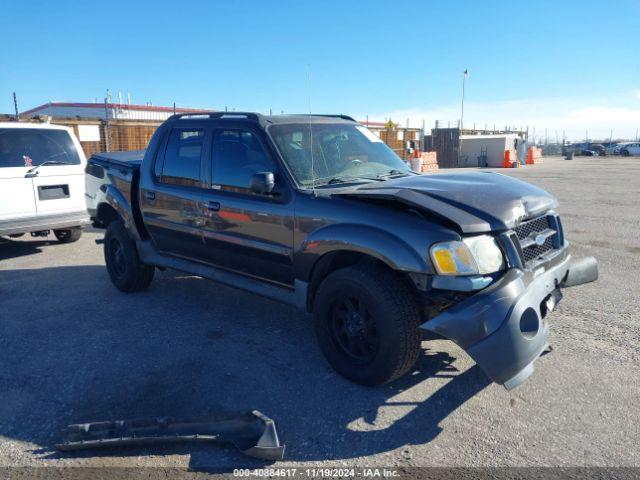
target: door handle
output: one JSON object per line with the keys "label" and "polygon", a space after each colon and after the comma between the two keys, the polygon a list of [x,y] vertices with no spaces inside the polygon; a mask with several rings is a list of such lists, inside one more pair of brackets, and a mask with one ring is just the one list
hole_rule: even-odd
{"label": "door handle", "polygon": [[155,192],[149,191],[147,191],[145,195],[146,199],[151,201],[155,200]]}
{"label": "door handle", "polygon": [[220,204],[219,202],[209,201],[207,204],[207,209],[211,211],[219,211],[220,209]]}

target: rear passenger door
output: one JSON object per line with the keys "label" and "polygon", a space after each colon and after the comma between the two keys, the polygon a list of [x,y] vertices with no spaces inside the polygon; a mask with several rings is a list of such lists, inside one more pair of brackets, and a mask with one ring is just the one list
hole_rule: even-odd
{"label": "rear passenger door", "polygon": [[44,129],[34,134],[30,148],[31,152],[30,156],[34,159],[34,163],[41,163],[46,160],[62,162],[58,164],[47,164],[37,168],[37,174],[33,176],[34,195],[36,202],[36,209],[39,217],[80,212],[86,212],[85,193],[85,175],[84,168],[86,161],[79,145],[74,142],[70,132],[65,129]]}
{"label": "rear passenger door", "polygon": [[171,130],[160,148],[155,161],[153,189],[143,190],[140,200],[145,224],[157,249],[166,254],[199,260],[203,245],[201,230],[203,223],[199,201],[203,191],[202,166],[210,133],[200,125],[182,125]]}
{"label": "rear passenger door", "polygon": [[[210,160],[211,172],[210,187],[205,193],[203,234],[207,248],[206,253],[209,263],[240,273],[285,285],[293,285],[292,245],[293,241],[293,196],[289,186],[273,158],[273,154],[260,132],[249,127],[228,128],[214,128]],[[249,187],[253,173],[272,172],[276,178],[274,192],[265,195],[253,193]]]}
{"label": "rear passenger door", "polygon": [[0,230],[12,228],[16,219],[35,217],[36,213],[36,207],[32,179],[27,176],[27,172],[33,165],[31,159],[27,157],[22,147],[21,132],[19,128],[0,128]]}

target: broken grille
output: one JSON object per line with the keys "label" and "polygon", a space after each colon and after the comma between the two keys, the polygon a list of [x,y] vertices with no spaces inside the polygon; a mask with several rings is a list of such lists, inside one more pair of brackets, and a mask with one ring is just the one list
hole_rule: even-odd
{"label": "broken grille", "polygon": [[521,248],[525,265],[537,259],[548,252],[554,249],[554,237],[558,233],[549,215],[545,215],[540,217],[524,222],[514,229]]}

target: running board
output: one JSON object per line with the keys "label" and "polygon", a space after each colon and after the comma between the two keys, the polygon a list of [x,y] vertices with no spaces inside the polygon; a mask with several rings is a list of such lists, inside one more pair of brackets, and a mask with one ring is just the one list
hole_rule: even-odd
{"label": "running board", "polygon": [[263,281],[204,264],[159,253],[149,241],[137,241],[137,248],[140,259],[143,263],[160,267],[170,268],[206,278],[225,285],[243,290],[283,303],[304,308],[305,304],[300,305],[302,298],[306,303],[306,291],[296,293],[301,282],[296,282],[296,290],[270,284]]}

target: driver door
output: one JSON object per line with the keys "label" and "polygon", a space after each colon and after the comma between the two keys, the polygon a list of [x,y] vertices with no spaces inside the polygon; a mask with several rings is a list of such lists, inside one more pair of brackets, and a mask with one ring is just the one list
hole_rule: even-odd
{"label": "driver door", "polygon": [[[203,233],[209,263],[246,275],[289,286],[293,285],[293,264],[292,257],[293,235],[293,195],[259,133],[248,128],[218,128],[214,130],[211,155],[211,185],[203,194]],[[272,194],[254,194],[250,188],[251,177],[258,172],[273,172],[276,184]]]}

